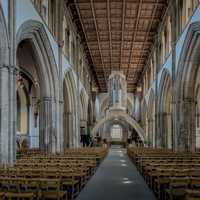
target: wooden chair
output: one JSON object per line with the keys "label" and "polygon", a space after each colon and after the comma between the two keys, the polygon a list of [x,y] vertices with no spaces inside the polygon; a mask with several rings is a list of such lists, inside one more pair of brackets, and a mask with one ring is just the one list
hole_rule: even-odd
{"label": "wooden chair", "polygon": [[47,179],[45,180],[41,180],[41,195],[42,199],[50,199],[61,200],[65,200],[63,199],[67,200],[67,192],[63,191],[61,191],[61,189],[60,180],[58,179]]}
{"label": "wooden chair", "polygon": [[0,192],[0,199],[3,200],[5,199],[5,193],[4,192]]}
{"label": "wooden chair", "polygon": [[7,192],[9,193],[5,193],[5,200],[17,200],[15,199],[20,200],[33,200],[34,198],[34,194],[32,193],[21,193]]}
{"label": "wooden chair", "polygon": [[60,176],[62,183],[61,181],[62,188],[65,192],[67,189],[68,193],[68,197],[69,199],[73,199],[77,196],[78,196],[79,193],[81,189],[81,181],[75,178],[75,177],[74,173],[65,173]]}
{"label": "wooden chair", "polygon": [[200,190],[188,189],[186,191],[185,199],[183,200],[195,200],[200,199]]}
{"label": "wooden chair", "polygon": [[35,199],[36,198],[37,200],[40,199],[41,195],[40,186],[40,182],[37,180],[29,179],[25,179],[25,180],[21,182],[20,187],[20,192],[23,193],[33,193]]}
{"label": "wooden chair", "polygon": [[186,193],[186,189],[190,188],[189,187],[190,179],[188,177],[182,178],[178,178],[174,177],[170,179],[169,187],[170,188],[165,190],[165,200],[172,200],[177,198],[181,198],[183,199]]}

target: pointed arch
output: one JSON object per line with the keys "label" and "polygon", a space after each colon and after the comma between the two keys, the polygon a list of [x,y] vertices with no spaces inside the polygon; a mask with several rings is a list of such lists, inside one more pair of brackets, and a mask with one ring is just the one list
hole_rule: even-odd
{"label": "pointed arch", "polygon": [[147,137],[148,131],[148,125],[147,110],[147,106],[146,99],[144,98],[141,104],[141,124],[145,132],[145,137]]}
{"label": "pointed arch", "polygon": [[5,18],[1,4],[0,5],[0,45],[1,43],[0,52],[0,65],[2,66],[6,66],[8,65],[7,60],[8,62],[8,40],[9,42],[8,37],[8,31]]}
{"label": "pointed arch", "polygon": [[96,134],[102,126],[106,123],[107,123],[113,122],[122,124],[120,123],[122,122],[126,124],[131,126],[137,132],[140,139],[140,140],[144,142],[144,131],[136,121],[127,114],[125,112],[117,110],[117,113],[113,112],[108,114],[107,116],[98,121],[98,122],[94,127],[92,131],[92,135],[96,135]]}
{"label": "pointed arch", "polygon": [[190,24],[187,32],[182,49],[179,61],[178,62],[177,74],[176,83],[176,102],[178,102],[176,112],[178,113],[177,120],[177,126],[176,131],[177,129],[176,140],[176,149],[180,151],[195,151],[196,137],[196,127],[195,123],[196,115],[196,107],[197,101],[195,91],[196,85],[200,84],[199,83],[200,77],[200,67],[199,69],[200,61],[199,59],[200,55],[200,21]]}
{"label": "pointed arch", "polygon": [[77,124],[76,119],[76,111],[77,113],[76,106],[76,88],[75,81],[73,75],[71,71],[69,71],[65,73],[63,83],[63,98],[64,102],[63,117],[63,129],[64,145],[64,149],[71,147],[72,147],[75,145],[76,125]]}
{"label": "pointed arch", "polygon": [[16,54],[20,43],[24,41],[29,41],[32,46],[33,50],[36,55],[37,62],[39,67],[37,68],[38,72],[41,82],[43,82],[43,87],[41,87],[42,93],[43,96],[48,97],[52,97],[56,98],[57,96],[57,91],[56,89],[58,85],[58,70],[52,48],[47,34],[43,24],[41,22],[34,20],[30,20],[26,21],[19,27],[16,38]]}
{"label": "pointed arch", "polygon": [[[16,61],[18,62],[20,71],[25,69],[28,73],[32,69],[32,70],[37,78],[37,83],[39,86],[40,91],[39,102],[39,135],[40,149],[44,152],[58,152],[62,150],[62,137],[59,130],[59,123],[57,123],[59,116],[59,108],[58,110],[59,97],[58,93],[59,81],[58,70],[52,48],[47,34],[43,24],[35,20],[28,20],[23,23],[19,28],[16,37],[16,50],[15,48]],[[29,66],[25,65],[29,62],[27,59],[18,59],[20,55],[26,54],[27,53],[33,64]]]}
{"label": "pointed arch", "polygon": [[80,93],[80,100],[81,112],[82,110],[80,117],[81,121],[85,121],[86,123],[87,119],[87,115],[88,111],[87,113],[88,109],[88,98],[86,93],[84,89],[82,89]]}
{"label": "pointed arch", "polygon": [[147,121],[148,125],[147,142],[149,145],[149,146],[153,146],[154,148],[155,144],[155,95],[153,89],[151,89],[148,101],[147,112],[147,117],[148,123]]}
{"label": "pointed arch", "polygon": [[88,102],[87,120],[88,125],[91,126],[93,124],[94,118],[94,111],[92,99],[89,99]]}
{"label": "pointed arch", "polygon": [[160,135],[161,144],[160,145],[166,148],[172,149],[173,138],[172,131],[172,83],[171,76],[168,70],[166,69],[165,68],[162,72],[160,85],[159,86],[158,108],[159,112],[159,119],[158,117],[159,123],[159,127],[160,133],[163,135]]}

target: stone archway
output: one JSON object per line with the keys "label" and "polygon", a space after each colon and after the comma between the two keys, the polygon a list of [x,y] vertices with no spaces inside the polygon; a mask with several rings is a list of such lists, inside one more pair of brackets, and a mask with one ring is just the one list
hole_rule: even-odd
{"label": "stone archway", "polygon": [[[47,35],[45,29],[41,23],[33,20],[30,20],[23,23],[19,29],[17,33],[16,54],[16,59],[19,66],[19,71],[24,71],[29,72],[30,75],[36,79],[32,80],[34,85],[38,84],[39,90],[39,96],[38,94],[39,102],[39,129],[39,145],[40,149],[44,152],[58,152],[62,150],[62,136],[59,130],[59,124],[58,120],[59,116],[59,111],[58,107],[59,101],[58,97],[59,97],[58,91],[57,89],[59,86],[58,72],[52,49]],[[29,59],[29,60],[24,56],[26,55]]]}
{"label": "stone archway", "polygon": [[86,133],[87,126],[88,110],[88,99],[86,94],[83,88],[80,93],[80,127],[84,128],[85,130]]}
{"label": "stone archway", "polygon": [[64,101],[63,118],[63,124],[64,144],[64,148],[75,147],[78,139],[77,132],[77,124],[76,117],[77,113],[76,106],[76,97],[75,99],[76,88],[75,83],[72,72],[70,71],[65,73],[63,84],[63,97]]}
{"label": "stone archway", "polygon": [[148,145],[154,147],[155,145],[155,97],[153,89],[152,91],[151,89],[148,102],[147,111],[147,119],[148,127],[148,131],[147,136],[148,134],[147,141]]}
{"label": "stone archway", "polygon": [[149,136],[148,135],[148,125],[147,110],[147,106],[146,101],[147,100],[143,99],[141,110],[141,125],[145,132],[145,137]]}
{"label": "stone archway", "polygon": [[113,111],[107,114],[106,117],[102,118],[94,127],[92,131],[92,133],[93,137],[105,123],[112,121],[122,121],[129,125],[133,128],[134,128],[141,140],[142,141],[144,141],[144,135],[145,135],[144,131],[136,121],[123,111],[119,110],[113,110]]}
{"label": "stone archway", "polygon": [[87,120],[87,116],[88,112],[87,113],[88,107],[88,100],[85,92],[83,88],[80,93],[80,103],[82,108],[81,119],[82,120],[86,121]]}
{"label": "stone archway", "polygon": [[81,138],[80,140],[84,147],[86,139],[86,135],[87,135],[89,131],[88,128],[88,98],[84,89],[83,88],[80,92],[80,102],[79,106],[80,104],[79,110],[80,108],[80,138]]}
{"label": "stone archway", "polygon": [[200,72],[199,67],[200,63],[199,59],[200,53],[199,55],[200,49],[200,22],[195,22],[189,26],[187,34],[184,43],[178,64],[176,83],[176,98],[177,106],[176,111],[178,115],[176,121],[177,126],[176,131],[177,129],[176,138],[176,150],[181,151],[195,151],[196,137],[195,111],[196,105],[196,101],[195,86],[198,85],[200,78]]}
{"label": "stone archway", "polygon": [[163,135],[160,135],[161,139],[161,146],[162,146],[166,148],[172,149],[173,136],[172,133],[172,85],[170,73],[165,69],[164,69],[161,76],[161,80],[159,88],[159,97],[158,101],[159,105],[158,110],[159,108],[159,132]]}

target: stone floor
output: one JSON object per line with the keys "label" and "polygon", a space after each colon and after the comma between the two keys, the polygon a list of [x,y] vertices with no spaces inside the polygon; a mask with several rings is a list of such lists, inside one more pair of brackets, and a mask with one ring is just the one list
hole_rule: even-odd
{"label": "stone floor", "polygon": [[125,150],[118,147],[113,147],[106,158],[102,163],[95,174],[88,183],[82,191],[76,200],[156,200],[156,199],[152,192],[148,187],[142,177],[138,172],[136,168],[129,159],[127,155]]}

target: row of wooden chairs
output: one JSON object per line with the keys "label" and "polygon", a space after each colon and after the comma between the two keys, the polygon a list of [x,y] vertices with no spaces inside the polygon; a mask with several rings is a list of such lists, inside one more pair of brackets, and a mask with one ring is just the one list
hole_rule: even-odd
{"label": "row of wooden chairs", "polygon": [[0,166],[0,199],[10,200],[13,199],[26,199],[30,200],[35,199],[39,200],[42,199],[75,199],[81,190],[85,185],[90,178],[95,172],[99,164],[105,157],[109,149],[103,148],[80,148],[78,149],[71,149],[67,150],[62,154],[55,154],[43,155],[40,151],[36,151],[20,152],[20,154],[14,166]]}
{"label": "row of wooden chairs", "polygon": [[200,199],[200,158],[199,153],[176,153],[169,150],[160,149],[142,148],[137,148],[131,147],[127,149],[128,155],[137,167],[139,171],[143,176],[149,186],[154,192],[158,199],[163,200],[195,200]]}

